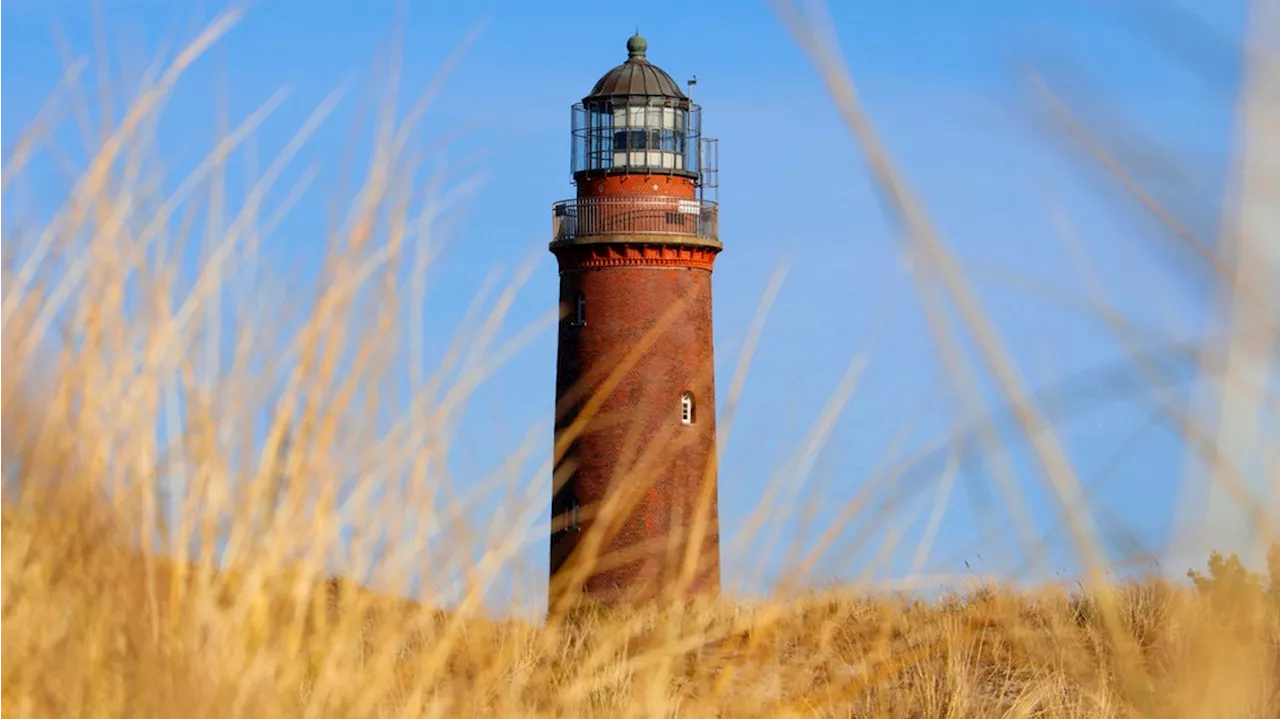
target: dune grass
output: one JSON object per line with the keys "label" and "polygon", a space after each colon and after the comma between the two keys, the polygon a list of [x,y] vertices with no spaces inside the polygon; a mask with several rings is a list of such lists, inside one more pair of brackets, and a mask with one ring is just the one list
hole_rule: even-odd
{"label": "dune grass", "polygon": [[[4,518],[4,710],[20,716],[588,716],[1123,717],[1267,717],[1280,710],[1280,604],[1258,602],[1259,593],[1223,598],[1153,579],[1117,587],[1111,593],[1125,637],[1138,647],[1136,655],[1121,654],[1099,614],[1097,597],[1065,588],[976,590],[926,603],[844,589],[780,597],[750,605],[713,602],[616,614],[583,612],[549,624],[447,613],[337,582],[312,581],[268,571],[254,581],[227,571],[196,579],[199,569],[157,560],[149,565],[112,541],[112,528],[93,516],[97,501],[77,507],[66,499],[57,512],[6,511]],[[1136,685],[1119,680],[1124,673],[1144,678]]]}
{"label": "dune grass", "polygon": [[[996,584],[969,586],[927,601],[857,587],[787,592],[753,602],[717,598],[613,612],[586,606],[540,621],[487,617],[484,599],[528,541],[542,542],[550,482],[514,489],[503,536],[490,538],[465,524],[468,496],[453,496],[446,467],[454,419],[474,388],[556,317],[498,339],[524,270],[488,306],[478,301],[461,335],[430,374],[424,370],[420,315],[443,181],[417,188],[411,139],[422,109],[412,107],[402,125],[381,125],[357,191],[331,229],[323,268],[294,316],[264,310],[273,279],[258,268],[259,244],[309,180],[275,189],[284,168],[338,99],[326,99],[246,194],[237,212],[225,211],[227,159],[272,109],[275,99],[223,135],[191,176],[161,183],[154,161],[154,121],[168,89],[237,18],[223,15],[146,85],[115,123],[97,131],[89,117],[78,117],[92,151],[54,215],[32,227],[5,225],[3,375],[3,710],[17,717],[263,716],[1272,717],[1280,712],[1280,590],[1225,571],[1189,584],[1160,578],[1115,582],[1082,513],[1071,513],[1073,540],[1088,572],[1085,584],[1022,589]],[[952,306],[1040,459],[1042,475],[1064,506],[1083,506],[1080,483],[963,274],[873,133],[831,43],[801,16],[783,12],[822,74],[902,225],[902,237],[924,264],[920,288],[954,390],[971,403],[978,372],[938,308]],[[5,154],[6,204],[49,128],[38,125]],[[513,484],[526,447],[549,436],[535,431],[504,470],[471,491],[477,496]],[[733,407],[760,327],[756,324],[727,402]],[[857,383],[856,360],[828,412],[836,414]],[[194,280],[182,280],[183,248],[200,253]],[[458,585],[449,605],[427,591],[435,584]],[[1006,500],[1017,507],[1016,483],[1005,477]],[[409,400],[390,399],[394,385],[410,387]],[[404,506],[419,508],[422,521],[405,520]],[[340,553],[346,579],[331,576]]]}

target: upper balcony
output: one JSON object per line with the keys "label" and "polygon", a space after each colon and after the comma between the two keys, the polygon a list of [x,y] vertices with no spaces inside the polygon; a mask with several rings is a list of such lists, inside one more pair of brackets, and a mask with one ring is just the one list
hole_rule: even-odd
{"label": "upper balcony", "polygon": [[556,242],[609,235],[624,235],[685,236],[690,238],[718,242],[718,205],[712,201],[666,197],[620,195],[572,199],[553,203],[553,237]]}

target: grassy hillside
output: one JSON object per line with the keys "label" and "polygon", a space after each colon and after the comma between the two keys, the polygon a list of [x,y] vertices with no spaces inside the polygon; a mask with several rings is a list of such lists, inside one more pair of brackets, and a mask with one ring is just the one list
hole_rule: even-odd
{"label": "grassy hillside", "polygon": [[[779,598],[746,607],[723,603],[648,610],[625,616],[582,614],[546,626],[445,614],[338,583],[201,571],[125,552],[86,507],[35,514],[6,507],[3,528],[4,711],[10,716],[592,716],[1123,717],[1270,717],[1280,711],[1280,607],[1242,594],[1225,603],[1204,592],[1154,581],[1117,587],[1109,598],[1048,589],[1030,595],[990,589],[929,603],[867,598],[847,589]],[[1113,600],[1121,621],[1116,633],[1105,627],[1098,604]]]}

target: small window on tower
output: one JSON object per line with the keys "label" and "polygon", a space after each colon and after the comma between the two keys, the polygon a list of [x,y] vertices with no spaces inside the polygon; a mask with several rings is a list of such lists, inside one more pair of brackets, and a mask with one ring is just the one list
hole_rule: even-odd
{"label": "small window on tower", "polygon": [[694,424],[695,418],[695,407],[693,394],[690,392],[683,392],[681,399],[681,420],[683,425],[690,425]]}
{"label": "small window on tower", "polygon": [[572,300],[562,303],[562,320],[570,327],[578,327],[584,325],[585,315],[585,299],[583,294],[579,293],[574,295]]}

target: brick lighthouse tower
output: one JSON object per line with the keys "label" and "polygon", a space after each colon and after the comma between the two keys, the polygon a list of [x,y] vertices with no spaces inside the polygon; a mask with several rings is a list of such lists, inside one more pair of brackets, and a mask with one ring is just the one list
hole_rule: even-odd
{"label": "brick lighthouse tower", "polygon": [[647,59],[647,42],[637,34],[627,41],[627,60],[605,74],[573,109],[571,165],[576,198],[555,203],[553,252],[559,264],[561,316],[557,368],[556,467],[550,554],[552,610],[583,596],[607,606],[718,592],[720,584],[711,280],[713,262],[722,246],[717,237],[718,207],[708,196],[716,187],[716,141],[701,136],[700,110],[669,75]]}

